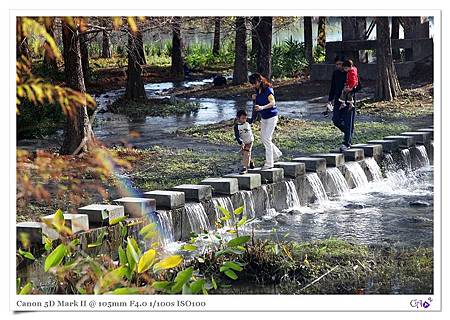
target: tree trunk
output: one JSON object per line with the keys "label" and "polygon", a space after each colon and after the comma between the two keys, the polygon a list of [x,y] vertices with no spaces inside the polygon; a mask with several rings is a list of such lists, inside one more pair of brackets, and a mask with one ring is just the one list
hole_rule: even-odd
{"label": "tree trunk", "polygon": [[144,48],[143,34],[142,33],[139,29],[136,33],[136,44],[138,55],[138,59],[139,64],[144,65],[146,65],[146,60]]}
{"label": "tree trunk", "polygon": [[[399,30],[400,28],[399,17],[392,17],[391,20],[391,39],[399,39]],[[401,56],[400,55],[400,49],[398,48],[393,48],[392,51],[394,60],[400,60]]]}
{"label": "tree trunk", "polygon": [[30,58],[30,54],[29,51],[27,38],[25,36],[23,31],[22,20],[19,16],[16,19],[16,49],[16,57],[19,58],[23,56],[24,57],[28,59]]}
{"label": "tree trunk", "polygon": [[266,78],[270,79],[272,74],[271,65],[272,36],[272,17],[261,17],[260,22],[257,28],[257,32],[259,41],[259,53],[257,56],[257,71]]}
{"label": "tree trunk", "polygon": [[401,90],[393,61],[392,54],[391,41],[389,31],[389,22],[387,17],[377,17],[376,31],[377,35],[377,46],[376,50],[377,64],[377,72],[378,70],[375,92],[375,99],[383,101],[391,101],[401,93]]}
{"label": "tree trunk", "polygon": [[[341,17],[342,40],[342,41],[355,40],[356,38],[356,17]],[[343,53],[346,59],[350,59],[356,62],[359,60],[359,53],[355,51],[344,51]]]}
{"label": "tree trunk", "polygon": [[323,50],[324,53],[326,42],[326,24],[327,18],[325,17],[319,17],[318,22],[318,26],[317,45],[318,49]]}
{"label": "tree trunk", "polygon": [[146,99],[146,95],[143,82],[142,75],[142,67],[140,63],[141,59],[139,51],[138,36],[138,32],[134,33],[130,28],[128,36],[128,55],[127,78],[127,85],[126,89],[125,98],[129,100],[141,100]]}
{"label": "tree trunk", "polygon": [[[102,33],[102,53],[101,57],[104,58],[111,58],[112,56],[112,52],[111,48],[110,37],[109,33],[105,30],[103,30]],[[101,24],[103,28],[107,28],[107,23],[106,19],[103,19]]]}
{"label": "tree trunk", "polygon": [[252,17],[251,22],[251,54],[250,52],[252,66],[256,67],[256,63],[259,59],[259,53],[260,55],[259,48],[259,42],[257,29],[260,22],[260,17]]}
{"label": "tree trunk", "polygon": [[[44,44],[44,66],[50,70],[55,72],[58,68],[57,63],[55,56],[50,47],[49,43],[46,41]],[[45,24],[46,32],[54,39],[55,39],[54,26],[54,17],[46,17],[45,20]]]}
{"label": "tree trunk", "polygon": [[303,17],[304,29],[304,36],[305,56],[309,67],[314,63],[313,52],[313,48],[312,50],[313,45],[312,34],[312,18],[310,17]]}
{"label": "tree trunk", "polygon": [[[360,40],[365,40],[365,36],[367,25],[366,21],[366,17],[356,17],[355,20],[356,27],[355,34],[355,39]],[[367,50],[359,50],[358,55],[358,59],[359,61],[364,63],[368,63],[368,54]]]}
{"label": "tree trunk", "polygon": [[213,55],[218,55],[220,50],[220,42],[221,24],[221,17],[215,17],[215,25],[214,34],[213,45],[213,49],[212,51]]}
{"label": "tree trunk", "polygon": [[82,69],[84,77],[85,83],[88,80],[90,75],[89,70],[89,57],[88,48],[87,37],[85,33],[80,33],[79,36],[80,49],[81,57]]}
{"label": "tree trunk", "polygon": [[180,77],[184,77],[183,60],[182,50],[181,27],[181,17],[174,17],[172,25],[172,31],[173,35],[172,40],[172,57],[171,72],[173,76]]}
{"label": "tree trunk", "polygon": [[246,21],[246,17],[236,17],[236,21],[235,48],[235,56],[233,76],[233,85],[241,84],[247,82],[248,76],[247,55],[246,32],[247,34]]}
{"label": "tree trunk", "polygon": [[[66,82],[69,87],[82,93],[86,93],[82,68],[79,37],[78,28],[70,25],[63,20],[62,25],[62,32],[64,51],[64,61]],[[76,107],[76,111],[72,117],[68,117],[64,131],[64,140],[61,149],[61,154],[70,154],[88,151],[89,146],[93,138],[93,133],[89,119],[86,104],[82,105]]]}

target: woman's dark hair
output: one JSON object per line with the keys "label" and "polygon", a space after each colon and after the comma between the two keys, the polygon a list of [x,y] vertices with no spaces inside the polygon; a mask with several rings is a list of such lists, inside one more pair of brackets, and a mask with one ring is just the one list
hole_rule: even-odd
{"label": "woman's dark hair", "polygon": [[271,88],[272,86],[272,85],[267,78],[258,73],[255,73],[251,75],[250,74],[249,81],[252,84],[256,84],[257,81],[261,82],[260,83],[260,88],[262,89]]}
{"label": "woman's dark hair", "polygon": [[238,118],[240,118],[242,116],[246,116],[248,115],[246,111],[244,110],[238,110],[236,116]]}
{"label": "woman's dark hair", "polygon": [[334,59],[334,63],[337,63],[338,61],[342,61],[340,62],[344,61],[344,58],[341,56],[336,56]]}
{"label": "woman's dark hair", "polygon": [[342,66],[345,67],[353,67],[353,61],[349,59],[344,61]]}

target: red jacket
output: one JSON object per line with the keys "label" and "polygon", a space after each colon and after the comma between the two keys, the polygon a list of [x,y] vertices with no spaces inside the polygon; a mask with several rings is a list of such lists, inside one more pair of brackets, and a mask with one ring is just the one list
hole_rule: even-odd
{"label": "red jacket", "polygon": [[347,72],[346,83],[345,85],[351,89],[352,89],[356,87],[358,83],[358,75],[357,68],[355,67],[353,67]]}

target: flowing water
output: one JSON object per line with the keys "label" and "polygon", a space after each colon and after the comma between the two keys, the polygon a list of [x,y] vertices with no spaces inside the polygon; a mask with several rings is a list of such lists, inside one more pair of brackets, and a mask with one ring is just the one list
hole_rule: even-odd
{"label": "flowing water", "polygon": [[401,155],[403,162],[403,164],[407,171],[411,171],[412,170],[412,166],[411,155],[409,149],[402,149],[401,151]]}
{"label": "flowing water", "polygon": [[339,169],[335,167],[331,167],[333,168],[327,168],[326,173],[329,178],[327,182],[332,183],[332,186],[328,186],[334,195],[342,195],[348,192],[349,192],[349,188],[347,182]]}
{"label": "flowing water", "polygon": [[233,214],[234,208],[233,204],[230,198],[231,197],[216,197],[218,198],[213,198],[213,202],[215,210],[216,216],[216,220],[220,220],[220,218],[224,216],[222,212],[220,211],[219,207],[225,208],[230,214],[232,219],[231,219],[227,221],[227,225],[232,225],[234,216]]}
{"label": "flowing water", "polygon": [[392,156],[390,153],[386,153],[382,162],[382,165],[384,169],[385,167],[385,171],[395,170],[396,169],[396,165]]}
{"label": "flowing water", "polygon": [[318,175],[314,172],[315,173],[308,173],[306,176],[309,183],[312,189],[316,199],[318,202],[322,202],[328,200],[328,198],[323,185]]}
{"label": "flowing water", "polygon": [[286,181],[285,182],[287,191],[286,198],[286,203],[289,209],[290,208],[297,208],[301,207],[301,206],[299,198],[294,182],[292,180],[288,180]]}
{"label": "flowing water", "polygon": [[367,184],[368,180],[366,175],[360,165],[356,162],[349,162],[345,163],[345,166],[350,173],[352,179],[356,187],[361,187]]}
{"label": "flowing water", "polygon": [[428,157],[428,155],[426,149],[424,145],[418,145],[415,147],[419,152],[417,156],[418,158],[418,163],[421,167],[430,165],[430,161]]}
{"label": "flowing water", "polygon": [[169,244],[174,242],[174,230],[173,225],[172,212],[170,211],[161,210],[157,211],[156,216],[157,222],[159,226],[159,234],[161,239],[160,239],[163,245],[169,245]]}
{"label": "flowing water", "polygon": [[250,220],[250,218],[254,218],[256,214],[255,211],[255,205],[254,201],[253,194],[251,191],[245,190],[239,191],[240,195],[241,194],[244,210],[244,215],[246,215]]}
{"label": "flowing water", "polygon": [[373,179],[373,181],[381,181],[383,177],[382,178],[382,173],[380,168],[378,164],[373,157],[369,157],[364,160],[370,172]]}
{"label": "flowing water", "polygon": [[203,231],[207,231],[211,230],[211,226],[206,212],[202,204],[200,203],[187,203],[185,207],[188,220],[192,232],[198,233],[202,233]]}

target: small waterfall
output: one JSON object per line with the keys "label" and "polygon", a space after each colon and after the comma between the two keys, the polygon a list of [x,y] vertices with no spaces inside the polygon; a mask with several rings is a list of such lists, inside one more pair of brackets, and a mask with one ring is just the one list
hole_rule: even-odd
{"label": "small waterfall", "polygon": [[358,187],[364,186],[364,185],[368,184],[368,181],[366,176],[363,170],[360,165],[356,162],[349,162],[345,163],[345,165],[346,169],[347,168],[350,173],[355,186]]}
{"label": "small waterfall", "polygon": [[218,207],[218,206],[222,207],[226,209],[227,209],[231,216],[231,219],[227,221],[227,225],[231,225],[233,224],[234,214],[233,215],[234,208],[233,204],[230,198],[231,197],[216,197],[218,198],[213,198],[213,202],[216,215],[216,220],[220,220],[220,218],[224,216]]}
{"label": "small waterfall", "polygon": [[253,194],[251,191],[247,190],[241,190],[243,191],[239,191],[241,195],[243,203],[244,209],[244,214],[249,218],[254,218],[256,215],[255,210],[255,206],[254,201]]}
{"label": "small waterfall", "polygon": [[404,164],[404,165],[407,171],[411,171],[412,169],[411,155],[409,149],[403,149],[401,150],[401,154]]}
{"label": "small waterfall", "polygon": [[426,149],[424,145],[417,145],[415,148],[419,151],[418,158],[419,162],[421,166],[429,166],[430,164],[430,159],[429,161],[428,155]]}
{"label": "small waterfall", "polygon": [[285,181],[286,188],[287,190],[286,199],[286,203],[288,208],[297,208],[301,207],[299,197],[294,182],[291,180],[288,181]]}
{"label": "small waterfall", "polygon": [[392,156],[390,153],[386,153],[384,158],[383,161],[382,165],[385,170],[388,171],[394,170],[396,169],[396,165]]}
{"label": "small waterfall", "polygon": [[328,176],[333,183],[333,185],[332,189],[335,194],[340,195],[345,194],[343,193],[349,192],[349,188],[347,182],[339,169],[335,167],[331,167],[333,168],[327,168],[326,172]]}
{"label": "small waterfall", "polygon": [[174,231],[173,224],[172,215],[171,211],[165,211],[161,210],[156,212],[157,224],[158,222],[159,228],[159,232],[161,239],[160,239],[163,245],[166,245],[170,243],[175,241],[174,238]]}
{"label": "small waterfall", "polygon": [[262,185],[262,188],[264,192],[264,197],[265,211],[266,215],[273,215],[276,213],[275,209],[271,208],[269,194],[268,195],[267,185]]}
{"label": "small waterfall", "polygon": [[311,187],[318,202],[322,202],[328,200],[324,187],[318,175],[314,172],[315,173],[308,173],[306,176],[309,183]]}
{"label": "small waterfall", "polygon": [[188,219],[192,232],[198,233],[202,233],[202,232],[211,230],[211,226],[208,217],[204,208],[201,203],[188,203],[185,207]]}
{"label": "small waterfall", "polygon": [[364,160],[373,178],[373,181],[381,181],[382,179],[382,175],[380,167],[379,168],[378,164],[373,157],[369,157]]}

